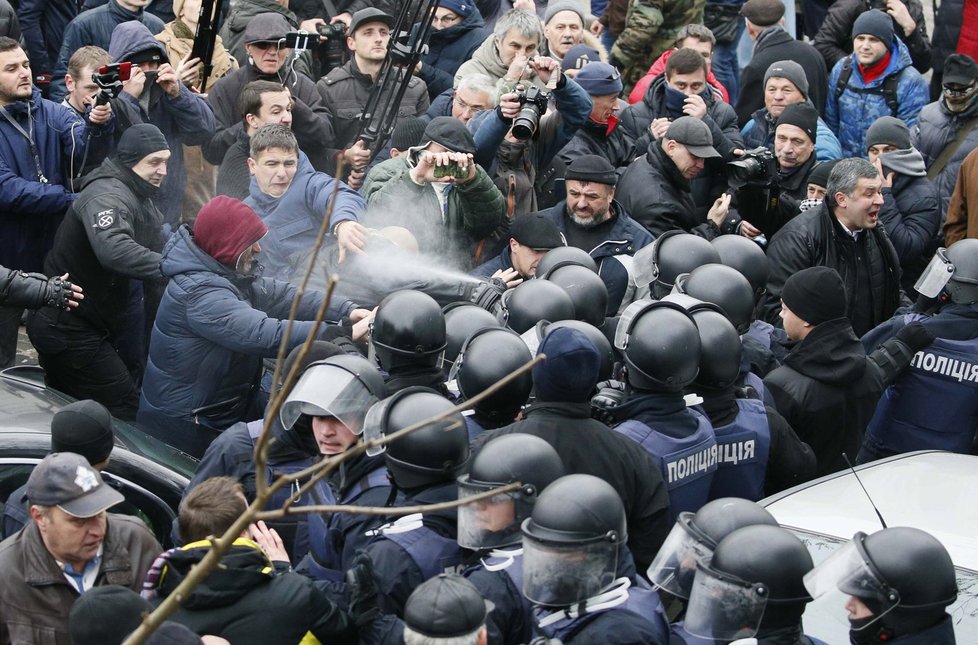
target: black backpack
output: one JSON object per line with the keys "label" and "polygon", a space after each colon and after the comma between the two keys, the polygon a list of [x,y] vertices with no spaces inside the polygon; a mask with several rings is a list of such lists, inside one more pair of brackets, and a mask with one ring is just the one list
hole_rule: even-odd
{"label": "black backpack", "polygon": [[[886,77],[880,86],[861,88],[849,87],[850,90],[857,93],[883,95],[892,116],[897,116],[899,106],[897,96],[898,81],[899,74]],[[835,98],[837,101],[846,89],[853,70],[852,63],[852,57],[845,57],[835,88]]]}

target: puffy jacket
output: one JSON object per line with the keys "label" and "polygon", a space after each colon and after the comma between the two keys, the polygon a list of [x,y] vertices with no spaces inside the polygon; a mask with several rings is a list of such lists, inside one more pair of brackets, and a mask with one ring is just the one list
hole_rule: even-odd
{"label": "puffy jacket", "polygon": [[[761,108],[753,113],[752,117],[743,127],[741,131],[746,149],[752,149],[762,145],[774,151],[774,142],[775,124],[771,119],[767,108]],[[815,150],[817,161],[828,161],[842,158],[842,150],[838,139],[822,118],[819,116],[817,123]]]}
{"label": "puffy jacket", "polygon": [[79,48],[86,45],[99,46],[108,51],[114,28],[123,22],[136,21],[142,22],[153,35],[163,31],[164,22],[156,16],[141,9],[135,12],[125,9],[114,0],[109,0],[107,4],[83,12],[70,22],[64,31],[63,38],[51,81],[50,98],[55,101],[61,101],[66,93],[64,78],[71,55]]}
{"label": "puffy jacket", "polygon": [[[812,44],[823,55],[827,69],[831,69],[839,60],[852,53],[852,27],[859,15],[871,8],[869,0],[839,0],[832,3],[826,16]],[[903,0],[917,27],[911,35],[906,36],[902,28],[893,20],[894,32],[899,39],[906,42],[913,65],[919,72],[924,73],[931,68],[932,57],[930,41],[928,37],[922,3],[918,0]]]}
{"label": "puffy jacket", "polygon": [[[674,49],[668,49],[662,53],[650,67],[646,75],[638,81],[628,95],[628,103],[633,104],[641,101],[643,96],[654,79],[664,73],[668,59],[676,50]],[[711,67],[708,67],[707,74],[707,82],[713,91],[723,102],[730,103],[729,94],[725,87],[721,84],[714,74]]]}
{"label": "puffy jacket", "polygon": [[926,178],[894,173],[892,188],[882,188],[884,203],[879,213],[879,219],[895,249],[901,265],[902,285],[906,293],[911,294],[913,287],[936,248],[936,241],[939,228],[939,214],[938,199],[934,184]]}
{"label": "puffy jacket", "polygon": [[[70,645],[68,622],[70,609],[79,596],[77,591],[67,580],[61,568],[45,547],[36,524],[30,521],[23,529],[0,544],[0,562],[3,566],[5,582],[0,588],[0,644],[43,643],[53,645]],[[103,546],[102,563],[93,586],[121,585],[137,592],[141,591],[143,578],[162,548],[139,519],[109,513]]]}
{"label": "puffy jacket", "polygon": [[[497,97],[512,91],[518,83],[505,80],[509,65],[504,65],[497,51],[494,35],[490,34],[475,51],[468,60],[460,66],[454,76],[453,87],[457,87],[463,77],[476,73],[483,73],[496,82],[496,93]],[[545,84],[540,80],[535,71],[530,71],[518,82],[525,86],[535,85],[545,90]]]}
{"label": "puffy jacket", "polygon": [[869,324],[852,324],[857,334],[862,334],[889,318],[900,304],[900,277],[899,258],[883,227],[879,226],[862,232],[864,255],[857,260],[856,245],[851,236],[842,231],[837,219],[823,203],[819,208],[802,213],[788,222],[772,239],[768,251],[770,270],[765,298],[761,306],[763,317],[772,324],[779,325],[780,300],[782,289],[787,278],[798,271],[813,266],[827,266],[837,270],[845,283],[848,299],[848,316],[850,320],[868,320]]}
{"label": "puffy jacket", "polygon": [[[617,201],[612,202],[612,211],[615,215],[615,222],[608,234],[608,239],[592,249],[585,249],[596,261],[599,268],[598,272],[608,290],[608,299],[607,312],[610,317],[632,301],[629,297],[630,287],[635,281],[632,256],[642,248],[652,243],[654,237],[627,214],[627,210]],[[552,219],[563,235],[567,231],[566,201],[562,201],[553,207],[540,212]]]}
{"label": "puffy jacket", "polygon": [[947,108],[942,98],[923,107],[916,124],[911,131],[911,143],[923,156],[926,167],[930,168],[946,147],[955,139],[962,127],[970,126],[971,130],[934,180],[939,198],[941,223],[948,218],[948,207],[962,163],[971,151],[978,147],[978,122],[973,123],[978,117],[978,102],[960,114],[953,114]]}
{"label": "puffy jacket", "polygon": [[4,214],[0,221],[0,265],[30,271],[41,271],[43,257],[51,247],[55,232],[63,215],[76,196],[68,187],[68,171],[63,167],[64,161],[81,166],[87,145],[105,147],[115,121],[105,126],[88,126],[73,110],[41,98],[40,90],[34,88],[30,101],[19,101],[6,105],[6,111],[27,132],[33,127],[33,138],[39,153],[41,168],[47,183],[38,182],[37,170],[27,139],[4,118],[0,118],[0,211]]}
{"label": "puffy jacket", "polygon": [[[182,145],[201,145],[212,137],[216,129],[216,120],[210,107],[203,97],[194,93],[183,84],[179,82],[179,94],[173,98],[157,85],[150,87],[148,110],[144,109],[139,99],[124,91],[113,103],[113,107],[117,112],[118,122],[116,130],[119,135],[130,126],[141,123],[151,123],[160,129],[168,143],[171,153],[167,166],[167,174],[154,200],[164,215],[164,222],[174,228],[178,226],[187,178]],[[119,62],[140,51],[151,50],[159,51],[165,61],[167,57],[166,48],[139,22],[132,21],[121,25],[113,31],[109,52],[114,62]]]}
{"label": "puffy jacket", "polygon": [[[268,278],[243,276],[220,264],[196,245],[188,226],[181,226],[164,247],[160,269],[170,279],[154,322],[139,409],[220,429],[240,420],[237,412],[250,406],[261,370],[263,358],[275,356],[284,335],[296,289],[286,283]],[[292,326],[288,351],[302,343],[310,330],[323,294],[315,292],[303,298]],[[344,312],[332,305],[325,318],[336,321]],[[322,325],[318,337],[326,339],[328,328]]]}
{"label": "puffy jacket", "polygon": [[741,74],[741,85],[737,100],[736,110],[741,127],[748,122],[755,111],[764,107],[764,77],[771,64],[784,60],[791,60],[801,64],[809,85],[807,97],[820,113],[824,114],[827,85],[827,68],[819,52],[810,44],[794,38],[779,24],[765,29],[758,35],[754,45],[752,58]]}
{"label": "puffy jacket", "polygon": [[[300,153],[297,171],[287,191],[280,197],[272,197],[262,192],[255,178],[251,179],[249,197],[243,201],[255,210],[269,228],[269,233],[262,241],[262,258],[266,268],[266,277],[289,281],[292,275],[291,267],[297,264],[303,268],[307,263],[307,257],[315,247],[322,221],[335,195],[329,227],[331,232],[340,221],[351,220],[356,221],[361,218],[366,208],[366,203],[360,195],[342,182],[336,187],[337,180],[330,176],[316,171],[304,154]],[[335,243],[335,238],[331,238],[329,243]]]}
{"label": "puffy jacket", "polygon": [[66,27],[81,12],[82,0],[19,0],[17,15],[34,76],[42,74],[51,74],[57,61]]}
{"label": "puffy jacket", "polygon": [[432,30],[429,35],[428,50],[422,60],[422,70],[418,75],[425,83],[431,100],[447,89],[452,88],[455,74],[463,63],[471,58],[476,49],[491,35],[485,28],[483,18],[476,7],[460,23],[440,30]]}
{"label": "puffy jacket", "polygon": [[[436,252],[450,263],[467,270],[471,265],[471,247],[479,240],[496,230],[503,221],[505,210],[503,197],[483,168],[477,165],[475,177],[469,183],[452,185],[446,189],[444,207],[431,184],[423,186],[414,183],[409,174],[411,169],[410,154],[388,160],[376,166],[368,175],[361,191],[368,203],[367,224],[371,226],[399,225],[408,228],[418,240],[422,252]],[[403,212],[406,204],[413,205],[410,213]]]}
{"label": "puffy jacket", "polygon": [[[896,37],[890,52],[891,58],[886,70],[880,76],[869,83],[865,83],[854,54],[842,59],[832,69],[829,79],[829,89],[824,116],[827,124],[838,136],[845,157],[863,157],[866,151],[865,138],[868,127],[880,117],[891,115],[901,119],[911,128],[915,125],[920,111],[929,100],[929,90],[926,82],[917,70],[913,69],[907,47]],[[886,77],[897,76],[896,98],[898,109],[896,115],[892,113],[882,92]],[[853,68],[846,87],[840,96],[836,96],[837,83],[846,60]]]}

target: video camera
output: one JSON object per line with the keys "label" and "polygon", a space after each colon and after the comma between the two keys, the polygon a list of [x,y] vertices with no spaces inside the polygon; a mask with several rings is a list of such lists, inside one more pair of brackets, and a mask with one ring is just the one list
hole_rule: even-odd
{"label": "video camera", "polygon": [[526,89],[521,87],[516,90],[517,99],[521,105],[521,109],[513,121],[512,128],[513,136],[521,140],[529,140],[536,131],[539,125],[540,118],[547,112],[550,94],[536,86],[532,85]]}
{"label": "video camera", "polygon": [[345,25],[341,22],[317,25],[317,30],[322,40],[321,53],[322,73],[324,74],[342,65],[345,61],[347,48],[345,39],[346,33]]}
{"label": "video camera", "polygon": [[772,152],[767,147],[761,146],[747,151],[738,159],[727,163],[728,173],[728,182],[731,187],[738,188],[748,185],[767,187],[777,184],[779,179],[779,170],[777,160]]}
{"label": "video camera", "polygon": [[97,71],[92,74],[92,80],[101,88],[95,102],[95,107],[107,104],[110,100],[118,97],[121,93],[123,89],[123,84],[130,79],[132,64],[130,61],[101,66]]}

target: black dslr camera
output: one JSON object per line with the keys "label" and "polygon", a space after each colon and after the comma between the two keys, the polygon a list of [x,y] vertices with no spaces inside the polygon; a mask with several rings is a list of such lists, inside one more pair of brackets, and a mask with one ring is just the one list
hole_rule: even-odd
{"label": "black dslr camera", "polygon": [[131,76],[132,62],[122,62],[99,67],[97,71],[92,74],[92,80],[101,88],[99,93],[96,98],[95,105],[99,106],[107,104],[111,99],[116,98],[120,95],[123,89],[123,83],[129,80]]}
{"label": "black dslr camera", "polygon": [[738,159],[727,163],[729,185],[735,189],[750,185],[766,187],[778,184],[779,172],[777,161],[773,153],[767,147],[761,146],[747,151]]}
{"label": "black dslr camera", "polygon": [[317,30],[322,39],[320,53],[324,74],[344,64],[347,49],[345,40],[346,32],[345,26],[341,21],[336,23],[317,25]]}
{"label": "black dslr camera", "polygon": [[531,138],[538,128],[540,119],[547,111],[550,94],[536,86],[531,85],[528,89],[516,88],[517,98],[521,105],[521,109],[512,122],[512,135],[521,140],[527,140]]}

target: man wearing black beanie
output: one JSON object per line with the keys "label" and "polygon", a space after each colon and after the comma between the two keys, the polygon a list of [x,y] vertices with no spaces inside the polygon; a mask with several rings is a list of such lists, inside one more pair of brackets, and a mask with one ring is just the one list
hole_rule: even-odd
{"label": "man wearing black beanie", "polygon": [[[144,351],[141,346],[130,352],[120,351],[119,336],[136,322],[126,319],[131,279],[143,280],[144,285],[157,285],[162,282],[159,266],[162,243],[160,232],[163,217],[152,201],[167,173],[167,163],[171,154],[163,134],[152,124],[137,124],[124,131],[113,154],[85,179],[84,187],[59,228],[52,249],[45,261],[45,271],[51,275],[67,275],[85,285],[85,298],[70,315],[54,310],[36,312],[28,321],[28,334],[38,353],[48,385],[79,399],[89,398],[105,405],[116,417],[135,419]],[[153,320],[155,305],[147,303],[146,319]]]}

